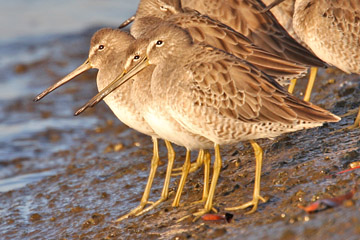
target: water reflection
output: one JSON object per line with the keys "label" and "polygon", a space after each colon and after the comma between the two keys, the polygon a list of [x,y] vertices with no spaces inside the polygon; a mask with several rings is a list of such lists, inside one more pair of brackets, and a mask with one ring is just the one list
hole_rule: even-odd
{"label": "water reflection", "polygon": [[28,184],[34,182],[39,181],[45,177],[50,176],[56,174],[56,170],[51,170],[49,171],[40,172],[36,173],[26,174],[0,180],[0,192],[5,192],[13,190],[19,188],[23,187]]}
{"label": "water reflection", "polygon": [[[89,46],[89,38],[92,31],[96,31],[95,26],[117,26],[123,21],[135,13],[139,1],[115,0],[80,0],[76,1],[68,0],[61,1],[47,0],[15,0],[11,1],[3,1],[0,10],[0,86],[0,179],[0,192],[12,190],[40,180],[44,177],[55,174],[63,168],[66,161],[65,157],[52,157],[54,153],[64,151],[64,147],[68,150],[77,143],[76,138],[84,137],[86,130],[93,129],[102,122],[98,116],[92,115],[74,118],[73,111],[95,93],[96,89],[94,75],[88,75],[89,81],[82,86],[77,80],[65,87],[63,93],[56,93],[39,103],[31,102],[34,96],[79,64],[84,58]],[[59,136],[57,141],[51,141],[51,131],[59,131]],[[51,168],[57,170],[44,171]]]}
{"label": "water reflection", "polygon": [[16,39],[27,38],[42,35],[66,33],[79,31],[97,24],[115,25],[129,17],[135,12],[139,0],[130,1],[126,0],[64,0],[60,1],[52,0],[35,0],[31,1],[25,0],[14,0],[10,1],[2,1],[0,11],[0,30],[2,34],[0,36],[0,43],[12,39]]}

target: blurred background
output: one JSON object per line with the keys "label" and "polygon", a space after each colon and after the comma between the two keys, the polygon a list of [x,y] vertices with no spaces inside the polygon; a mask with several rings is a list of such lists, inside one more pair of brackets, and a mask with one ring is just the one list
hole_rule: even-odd
{"label": "blurred background", "polygon": [[[359,180],[359,172],[354,172],[340,175],[335,173],[345,169],[354,161],[359,161],[360,151],[359,129],[351,131],[336,131],[352,124],[355,116],[349,116],[335,124],[327,124],[323,127],[284,135],[274,140],[263,139],[258,141],[265,151],[261,189],[263,197],[270,196],[270,201],[260,205],[256,214],[244,215],[244,211],[234,211],[234,220],[232,224],[187,221],[179,223],[174,221],[200,208],[203,204],[189,204],[202,198],[203,174],[201,170],[189,176],[184,191],[180,208],[170,207],[180,177],[172,178],[169,199],[153,211],[124,221],[119,225],[112,224],[114,220],[138,205],[147,180],[152,152],[152,142],[150,138],[128,128],[117,119],[103,102],[76,117],[73,113],[96,94],[96,70],[84,73],[38,102],[33,102],[34,97],[76,68],[87,58],[91,36],[102,27],[116,27],[135,13],[139,0],[14,0],[1,2],[0,16],[0,239],[224,239],[359,239],[360,230],[359,207],[354,203],[315,215],[304,214],[297,206],[316,200],[340,195],[352,189],[355,182]],[[216,190],[215,203],[221,214],[225,213],[223,208],[245,202],[252,196],[255,162],[252,147],[246,143],[222,148],[223,168]],[[311,101],[339,115],[359,106],[360,83],[358,75],[347,75],[336,69],[320,69]],[[160,140],[160,163],[149,200],[154,201],[160,196],[166,169],[167,153],[164,144]],[[183,148],[176,147],[176,168],[182,165],[185,153]],[[295,94],[301,98],[307,83],[306,79],[298,81]]]}
{"label": "blurred background", "polygon": [[131,16],[136,10],[139,0],[128,1],[124,0],[79,0],[75,1],[69,0],[58,1],[50,0],[35,0],[31,1],[23,0],[15,0],[11,1],[2,1],[0,11],[0,29],[1,33],[0,38],[0,43],[8,43],[14,41],[21,41],[26,42],[32,39],[37,39],[43,37],[47,38],[53,35],[75,33],[98,24],[111,26],[115,26],[125,19]]}
{"label": "blurred background", "polygon": [[[54,133],[59,130],[75,131],[74,136],[84,128],[93,128],[102,121],[93,115],[75,118],[72,112],[96,92],[95,76],[93,72],[86,84],[80,90],[76,89],[81,83],[81,77],[59,90],[60,94],[56,94],[36,104],[31,100],[39,93],[71,71],[86,59],[90,38],[95,31],[102,27],[116,27],[135,13],[139,1],[115,0],[66,0],[62,1],[40,0],[29,1],[25,0],[1,1],[0,16],[0,160],[0,191],[8,191],[39,179],[45,176],[55,174],[65,162],[64,158],[49,160],[50,155],[69,148],[73,137],[68,134]],[[61,94],[62,91],[69,91],[68,94]]]}

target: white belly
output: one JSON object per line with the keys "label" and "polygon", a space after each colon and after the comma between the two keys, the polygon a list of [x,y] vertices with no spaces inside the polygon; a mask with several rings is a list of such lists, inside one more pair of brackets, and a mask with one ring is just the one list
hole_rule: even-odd
{"label": "white belly", "polygon": [[156,111],[154,109],[150,109],[144,113],[144,117],[147,122],[155,132],[161,138],[165,139],[180,146],[183,146],[190,150],[208,149],[213,147],[213,143],[202,137],[198,135],[193,134],[185,129],[174,119],[167,113]]}

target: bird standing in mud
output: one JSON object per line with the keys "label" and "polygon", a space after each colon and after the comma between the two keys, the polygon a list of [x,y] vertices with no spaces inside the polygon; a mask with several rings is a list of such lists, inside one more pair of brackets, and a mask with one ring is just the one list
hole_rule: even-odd
{"label": "bird standing in mud", "polygon": [[[129,34],[120,30],[106,28],[98,31],[92,36],[88,58],[84,63],[58,82],[44,91],[35,98],[36,102],[51,92],[74,78],[78,75],[92,68],[98,69],[97,80],[97,84],[99,91],[103,90],[112,80],[118,76],[119,70],[123,68],[127,48],[135,39]],[[143,115],[135,105],[130,95],[133,84],[130,80],[120,88],[109,94],[104,100],[121,122],[134,129],[146,135],[152,136],[154,146],[149,178],[139,205],[127,214],[122,217],[125,218],[138,214],[142,211],[148,203],[153,207],[168,198],[168,192],[171,174],[175,157],[175,154],[170,143],[165,140],[168,151],[168,158],[169,160],[163,189],[160,200],[154,203],[148,202],[151,187],[159,163],[158,142],[158,136],[147,123],[144,119]],[[208,161],[205,168],[211,163]],[[84,110],[80,110],[76,113],[78,114]]]}
{"label": "bird standing in mud", "polygon": [[[139,5],[135,18],[130,30],[132,35],[137,38],[150,30],[154,25],[158,25],[161,20],[170,22],[188,31],[192,38],[195,42],[207,44],[225,51],[245,60],[252,64],[265,73],[278,80],[287,80],[304,75],[307,69],[303,63],[295,62],[281,56],[257,45],[250,39],[243,34],[220,22],[189,8],[185,9],[181,8],[180,1],[176,0],[142,0]],[[296,49],[292,51],[298,54],[302,54],[301,60],[307,54]]]}
{"label": "bird standing in mud", "polygon": [[[326,67],[325,63],[311,53],[309,50],[298,43],[285,31],[270,12],[264,11],[265,6],[261,1],[257,0],[223,1],[212,0],[208,1],[198,0],[141,0],[136,15],[125,22],[122,26],[147,16],[154,16],[168,21],[172,16],[177,23],[184,28],[193,28],[193,33],[189,30],[194,39],[224,50],[240,57],[241,57],[227,47],[232,45],[234,37],[230,37],[230,45],[224,45],[226,33],[217,32],[213,29],[204,27],[198,19],[191,19],[193,23],[187,19],[182,19],[181,13],[189,12],[189,9],[194,9],[212,20],[217,20],[223,24],[246,37],[250,42],[268,53],[272,53],[283,60],[286,59],[290,62],[299,64],[303,67],[308,66],[312,66],[309,82],[309,90],[306,90],[305,99],[309,102],[311,89],[311,84],[314,80],[316,75],[317,67]],[[285,69],[279,67],[277,75],[290,79],[291,68]],[[203,34],[216,33],[217,43],[210,42]],[[296,78],[304,75],[293,75],[291,79],[293,80],[288,90],[292,92],[296,82]],[[265,63],[271,64],[267,68],[274,70],[274,64],[277,61],[270,60]],[[263,59],[258,59],[252,62],[254,65],[264,64]],[[132,26],[132,34],[136,37],[136,27]],[[260,67],[259,69],[271,75],[269,72]],[[180,15],[175,17],[172,15]]]}
{"label": "bird standing in mud", "polygon": [[264,201],[260,194],[260,182],[262,159],[262,148],[253,141],[260,138],[272,138],[285,133],[320,126],[325,122],[338,122],[340,118],[321,108],[292,96],[274,80],[245,61],[209,45],[194,43],[191,36],[184,30],[172,24],[165,22],[153,29],[142,38],[137,39],[146,51],[144,56],[136,53],[129,54],[128,62],[138,61],[134,66],[126,63],[124,73],[103,90],[108,93],[122,85],[134,76],[149,67],[154,67],[151,79],[151,91],[147,91],[150,101],[146,103],[152,112],[160,112],[160,114],[145,115],[145,119],[156,133],[161,137],[167,139],[177,139],[176,126],[179,125],[188,132],[212,141],[215,152],[215,159],[211,184],[208,197],[204,207],[193,215],[197,218],[212,210],[215,190],[221,167],[220,146],[235,144],[241,141],[250,141],[255,153],[256,162],[255,185],[252,200],[237,207],[230,208],[226,210],[242,209],[253,206],[251,212],[256,211],[259,201]]}
{"label": "bird standing in mud", "polygon": [[[266,0],[265,4],[275,3],[275,7],[271,10],[292,36],[304,45],[322,60],[330,65],[334,66],[347,73],[353,73],[360,74],[360,43],[359,39],[360,33],[360,2],[356,0],[343,1],[323,0]],[[353,125],[349,127],[350,129],[360,127],[360,108],[357,112],[357,116]],[[312,81],[305,97],[309,98],[313,83]]]}
{"label": "bird standing in mud", "polygon": [[[329,64],[334,66],[347,73],[353,73],[360,74],[360,1],[356,0],[339,1],[327,0],[296,0],[295,5],[293,23],[294,30],[301,40],[306,43],[313,52],[321,59]],[[360,107],[354,123],[350,128],[356,128],[360,127]]]}
{"label": "bird standing in mud", "polygon": [[[298,44],[280,27],[275,27],[279,24],[273,26],[274,19],[267,13],[261,14],[256,4],[247,2],[248,0],[241,2],[241,6],[251,12],[247,13],[255,15],[255,23],[249,23],[240,17],[238,19],[247,31],[241,28],[239,33],[238,25],[231,21],[225,21],[235,27],[237,31],[218,21],[201,14],[194,10],[182,8],[180,0],[141,0],[137,9],[136,16],[126,23],[133,21],[130,31],[132,35],[137,38],[149,32],[155,26],[165,20],[174,24],[188,31],[192,38],[195,42],[207,44],[225,51],[247,61],[282,84],[288,84],[288,80],[299,77],[304,75],[307,70],[306,64],[312,64],[322,66],[324,65],[322,61],[312,55],[309,51]],[[264,29],[259,29],[264,23],[264,20],[268,26],[263,28],[275,29],[271,31],[274,36],[267,37],[270,42],[276,41],[276,44],[270,43],[264,44],[263,40],[264,36]],[[229,13],[233,9],[234,4],[227,3],[222,6],[223,12]],[[202,164],[199,160],[191,169],[195,170]],[[198,6],[190,1],[186,4],[192,4],[198,10]],[[182,175],[187,175],[185,167]],[[177,206],[178,201],[174,201],[173,206]],[[247,34],[252,40],[251,40],[241,33]],[[215,5],[215,1],[210,3]],[[222,20],[227,20],[225,16]],[[198,156],[198,160],[203,159]],[[295,59],[295,62],[289,59]],[[260,43],[260,47],[256,45]],[[220,17],[215,14],[215,17]]]}

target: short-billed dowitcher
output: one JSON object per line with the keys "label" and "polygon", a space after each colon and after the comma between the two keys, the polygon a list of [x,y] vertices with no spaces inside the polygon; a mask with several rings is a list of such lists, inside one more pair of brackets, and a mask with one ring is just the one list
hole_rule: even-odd
{"label": "short-billed dowitcher", "polygon": [[[179,184],[172,206],[179,206],[181,194],[188,174],[190,169],[190,150],[199,149],[199,150],[211,148],[212,144],[209,140],[199,135],[196,135],[188,131],[184,128],[175,120],[171,118],[162,107],[157,104],[158,103],[151,93],[151,78],[155,66],[150,66],[139,73],[132,78],[133,84],[131,91],[131,97],[137,108],[142,114],[144,118],[151,127],[156,129],[155,131],[160,137],[178,145],[183,146],[187,149],[186,156],[183,168],[183,172]],[[133,44],[130,45],[127,52],[125,68],[130,69],[138,63],[142,58],[141,56],[145,56],[146,46],[140,39]],[[208,189],[208,179],[210,163],[209,152],[206,150],[200,154],[204,154],[205,168],[205,176],[203,200],[206,200]],[[149,207],[142,212],[148,211],[162,201],[158,201],[157,203]]]}
{"label": "short-billed dowitcher", "polygon": [[[311,49],[317,56],[327,63],[336,67],[347,73],[353,73],[360,74],[360,1],[356,0],[341,1],[327,0],[296,0],[293,26],[296,33]],[[360,126],[360,109],[356,119],[352,128]]]}
{"label": "short-billed dowitcher", "polygon": [[[246,60],[266,73],[280,81],[290,79],[304,75],[307,70],[305,66],[291,62],[266,51],[254,45],[248,38],[225,25],[215,20],[200,14],[193,10],[185,10],[181,8],[179,0],[141,0],[136,13],[135,20],[131,28],[131,32],[133,36],[138,37],[149,31],[152,27],[158,25],[161,19],[165,19],[187,30],[191,35],[194,41],[207,44],[218,48],[228,52],[236,56]],[[195,164],[194,170],[200,164]]]}
{"label": "short-billed dowitcher", "polygon": [[[178,124],[189,133],[211,140],[215,149],[215,159],[212,179],[208,197],[203,209],[194,214],[197,218],[212,209],[214,193],[221,167],[220,145],[236,144],[240,141],[249,140],[255,152],[256,160],[255,186],[252,200],[246,203],[228,210],[243,209],[253,205],[251,212],[255,211],[260,200],[265,201],[260,195],[260,182],[262,159],[262,149],[252,140],[262,138],[272,138],[284,133],[320,126],[325,122],[338,122],[340,118],[321,108],[292,96],[275,81],[243,60],[211,46],[194,43],[189,33],[174,25],[164,22],[150,32],[145,39],[135,40],[146,47],[146,56],[142,57],[134,53],[125,66],[124,72],[107,87],[105,91],[110,92],[120,86],[138,73],[149,67],[154,67],[150,85],[155,111],[161,112],[153,121],[149,121],[150,126],[159,134],[159,132],[174,140],[178,137],[186,141],[185,137],[190,137],[179,132],[179,136],[171,136],[178,131],[171,128]],[[135,60],[139,63],[129,69],[129,62]],[[171,117],[171,122],[165,120]]]}
{"label": "short-billed dowitcher", "polygon": [[[131,32],[133,36],[138,37],[149,31],[150,28],[160,23],[158,19],[165,19],[187,30],[191,35],[194,41],[207,44],[218,48],[228,52],[247,61],[266,73],[280,81],[291,79],[304,75],[307,70],[305,66],[291,62],[266,51],[254,45],[248,38],[225,25],[219,22],[190,9],[186,10],[182,9],[179,0],[141,0],[137,10],[135,20],[131,28]],[[299,51],[293,51],[297,54],[302,54],[302,59],[306,55],[301,47]],[[198,161],[198,164],[194,164],[194,169],[200,165]],[[321,61],[315,58],[319,63]]]}
{"label": "short-billed dowitcher", "polygon": [[[266,6],[259,0],[222,1],[212,0],[208,1],[196,0],[160,0],[141,0],[136,15],[126,21],[125,25],[129,24],[132,20],[141,18],[145,16],[154,16],[169,20],[168,17],[183,10],[181,6],[195,9],[203,14],[207,15],[216,20],[218,20],[242,34],[248,37],[250,41],[258,47],[285,59],[301,64],[312,66],[310,74],[308,87],[306,91],[304,99],[309,101],[312,88],[314,83],[317,71],[317,67],[323,67],[327,65],[324,63],[304,47],[293,39],[287,33],[279,24],[270,12],[262,12]],[[282,66],[278,65],[277,71],[273,68],[276,61],[266,61],[270,65],[263,69],[260,67],[261,70],[271,75],[271,71],[279,77],[283,76],[286,79],[292,79],[291,83],[288,91],[293,92],[296,82],[296,76],[290,77],[293,72],[289,66]],[[217,33],[217,43],[210,44],[229,52],[228,46],[224,46],[223,35]],[[197,27],[197,20],[192,25],[196,35],[200,36],[200,41],[204,41],[203,29]],[[265,59],[263,55],[262,58],[250,62],[257,65],[262,65]],[[190,23],[182,20],[178,19],[182,23]],[[297,77],[304,75],[304,69],[301,74]],[[204,43],[209,44],[206,38]],[[231,53],[236,55],[236,51]]]}
{"label": "short-billed dowitcher", "polygon": [[[196,149],[200,150],[199,158],[203,158],[205,167],[204,182],[203,201],[206,200],[208,192],[208,186],[210,158],[208,151],[202,149],[208,149],[214,146],[212,142],[200,135],[193,134],[185,129],[162,108],[156,103],[158,103],[151,93],[151,78],[153,70],[155,66],[150,67],[145,69],[138,74],[133,76],[131,92],[131,99],[135,104],[136,108],[142,115],[147,123],[152,127],[156,127],[157,135],[161,138],[165,139],[178,145],[183,146],[187,149],[185,162],[183,168],[182,174],[177,192],[172,205],[176,207],[179,205],[181,194],[188,174],[191,166],[190,163],[190,151]],[[138,63],[138,61],[144,58],[147,45],[140,39],[129,46],[126,59],[125,68],[130,69]],[[106,89],[101,91],[81,109],[81,111],[88,107],[92,106],[100,100],[104,95],[104,91],[106,94]],[[165,199],[162,199],[140,212],[143,213],[148,211]]]}
{"label": "short-billed dowitcher", "polygon": [[[180,146],[184,146],[187,150],[186,158],[183,168],[185,174],[182,175],[177,192],[172,205],[175,206],[179,206],[180,198],[190,167],[190,151],[197,149],[206,149],[211,148],[212,142],[200,135],[197,135],[190,132],[169,115],[166,109],[159,104],[159,96],[156,94],[152,94],[151,79],[155,66],[150,66],[133,77],[133,87],[131,93],[132,98],[135,103],[137,108],[141,111],[144,117],[147,122],[161,138],[165,139]],[[139,61],[145,57],[146,45],[147,47],[146,40],[140,39],[135,42],[136,43],[130,45],[127,52],[126,62],[124,68],[127,69],[132,69]],[[203,184],[206,189],[208,184],[207,182]],[[210,159],[206,158],[208,164],[210,164]],[[205,201],[207,196],[202,196]],[[204,154],[209,154],[206,150]],[[148,74],[151,70],[152,74]],[[205,177],[205,181],[207,181],[206,176]],[[147,68],[149,71],[146,72]]]}
{"label": "short-billed dowitcher", "polygon": [[[131,35],[123,31],[106,28],[98,31],[92,37],[88,59],[79,67],[55,84],[37,96],[34,100],[38,101],[49,93],[71,80],[78,75],[92,68],[98,69],[97,80],[97,86],[100,91],[106,87],[114,78],[118,76],[119,70],[123,68],[126,50],[130,43],[135,40]],[[123,123],[136,130],[147,135],[152,136],[154,146],[150,172],[147,184],[139,206],[135,208],[127,214],[122,218],[137,214],[143,210],[148,203],[149,194],[159,161],[158,145],[157,136],[144,119],[141,112],[137,109],[131,98],[129,93],[132,87],[132,83],[128,82],[121,88],[108,95],[104,100],[114,113]],[[160,199],[166,199],[168,195],[168,190],[172,168],[175,156],[175,154],[170,143],[165,141],[168,151],[168,155],[169,161],[163,189]]]}

